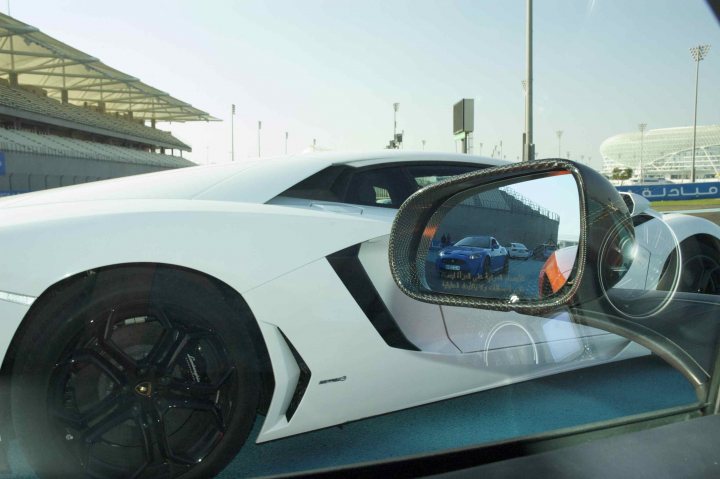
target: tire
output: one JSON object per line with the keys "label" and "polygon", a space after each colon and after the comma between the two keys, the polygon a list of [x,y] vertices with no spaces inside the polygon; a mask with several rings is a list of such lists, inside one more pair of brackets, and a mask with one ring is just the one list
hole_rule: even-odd
{"label": "tire", "polygon": [[12,409],[16,431],[30,464],[40,477],[74,477],[116,478],[125,477],[202,478],[216,475],[235,456],[248,437],[256,417],[260,387],[258,364],[247,325],[251,318],[243,318],[233,303],[206,278],[170,267],[132,266],[105,270],[67,283],[37,301],[21,340],[12,377]]}
{"label": "tire", "polygon": [[490,258],[486,257],[483,263],[483,269],[482,278],[485,280],[489,280],[492,275],[490,264]]}
{"label": "tire", "polygon": [[509,271],[509,258],[507,255],[505,258],[505,262],[503,267],[502,272],[503,275],[507,275]]}
{"label": "tire", "polygon": [[[689,292],[716,295],[720,295],[720,251],[705,243],[690,238],[681,244],[682,268],[677,288],[678,292]],[[666,263],[666,264],[657,288],[659,290],[670,290],[675,276],[675,270],[676,256],[674,251]]]}

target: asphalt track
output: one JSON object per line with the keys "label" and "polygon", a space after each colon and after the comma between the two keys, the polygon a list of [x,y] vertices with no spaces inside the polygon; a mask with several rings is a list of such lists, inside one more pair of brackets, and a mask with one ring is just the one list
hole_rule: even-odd
{"label": "asphalt track", "polygon": [[[235,459],[219,477],[226,479],[287,473],[411,455],[467,446],[646,412],[696,402],[695,394],[687,381],[676,371],[655,357],[648,356],[569,372],[512,385],[326,429],[263,444],[255,444],[253,438],[258,434],[261,418],[256,423],[251,438]],[[14,474],[0,474],[0,478],[35,478],[24,459],[16,441],[11,441],[9,458]]]}

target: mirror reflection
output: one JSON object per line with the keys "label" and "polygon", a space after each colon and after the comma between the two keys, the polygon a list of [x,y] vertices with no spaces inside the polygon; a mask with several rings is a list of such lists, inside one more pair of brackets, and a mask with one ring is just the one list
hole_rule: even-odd
{"label": "mirror reflection", "polygon": [[580,232],[580,211],[577,182],[569,172],[557,172],[549,176],[527,180],[521,179],[514,183],[466,192],[451,199],[438,210],[425,231],[425,238],[432,238],[424,264],[424,276],[426,285],[432,292],[517,301],[536,299],[551,296],[559,291],[567,281],[575,265]]}

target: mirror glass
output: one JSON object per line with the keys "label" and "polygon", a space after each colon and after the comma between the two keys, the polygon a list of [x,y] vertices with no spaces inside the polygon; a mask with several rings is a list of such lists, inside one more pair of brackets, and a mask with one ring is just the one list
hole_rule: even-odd
{"label": "mirror glass", "polygon": [[580,235],[580,208],[577,182],[570,172],[559,171],[542,177],[524,178],[508,183],[466,191],[450,199],[434,214],[424,232],[423,238],[431,240],[426,255],[417,262],[418,270],[426,288],[436,293],[507,300],[513,302],[550,297],[560,291],[574,269]]}

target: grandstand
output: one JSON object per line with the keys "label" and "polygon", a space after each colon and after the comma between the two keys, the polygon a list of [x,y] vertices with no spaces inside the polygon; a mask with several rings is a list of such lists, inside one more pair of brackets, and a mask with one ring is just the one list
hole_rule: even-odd
{"label": "grandstand", "polygon": [[138,79],[107,66],[97,59],[42,33],[36,28],[0,13],[0,166],[0,196],[148,172],[190,166],[194,164],[182,156],[192,148],[168,132],[156,128],[159,122],[213,121],[217,119],[166,93],[143,83]]}
{"label": "grandstand", "polygon": [[544,208],[509,187],[487,190],[469,197],[453,208],[443,218],[442,223],[443,233],[450,234],[456,241],[467,236],[485,235],[494,236],[501,244],[508,245],[512,242],[521,242],[531,248],[546,243],[558,243],[560,219],[559,215]]}

